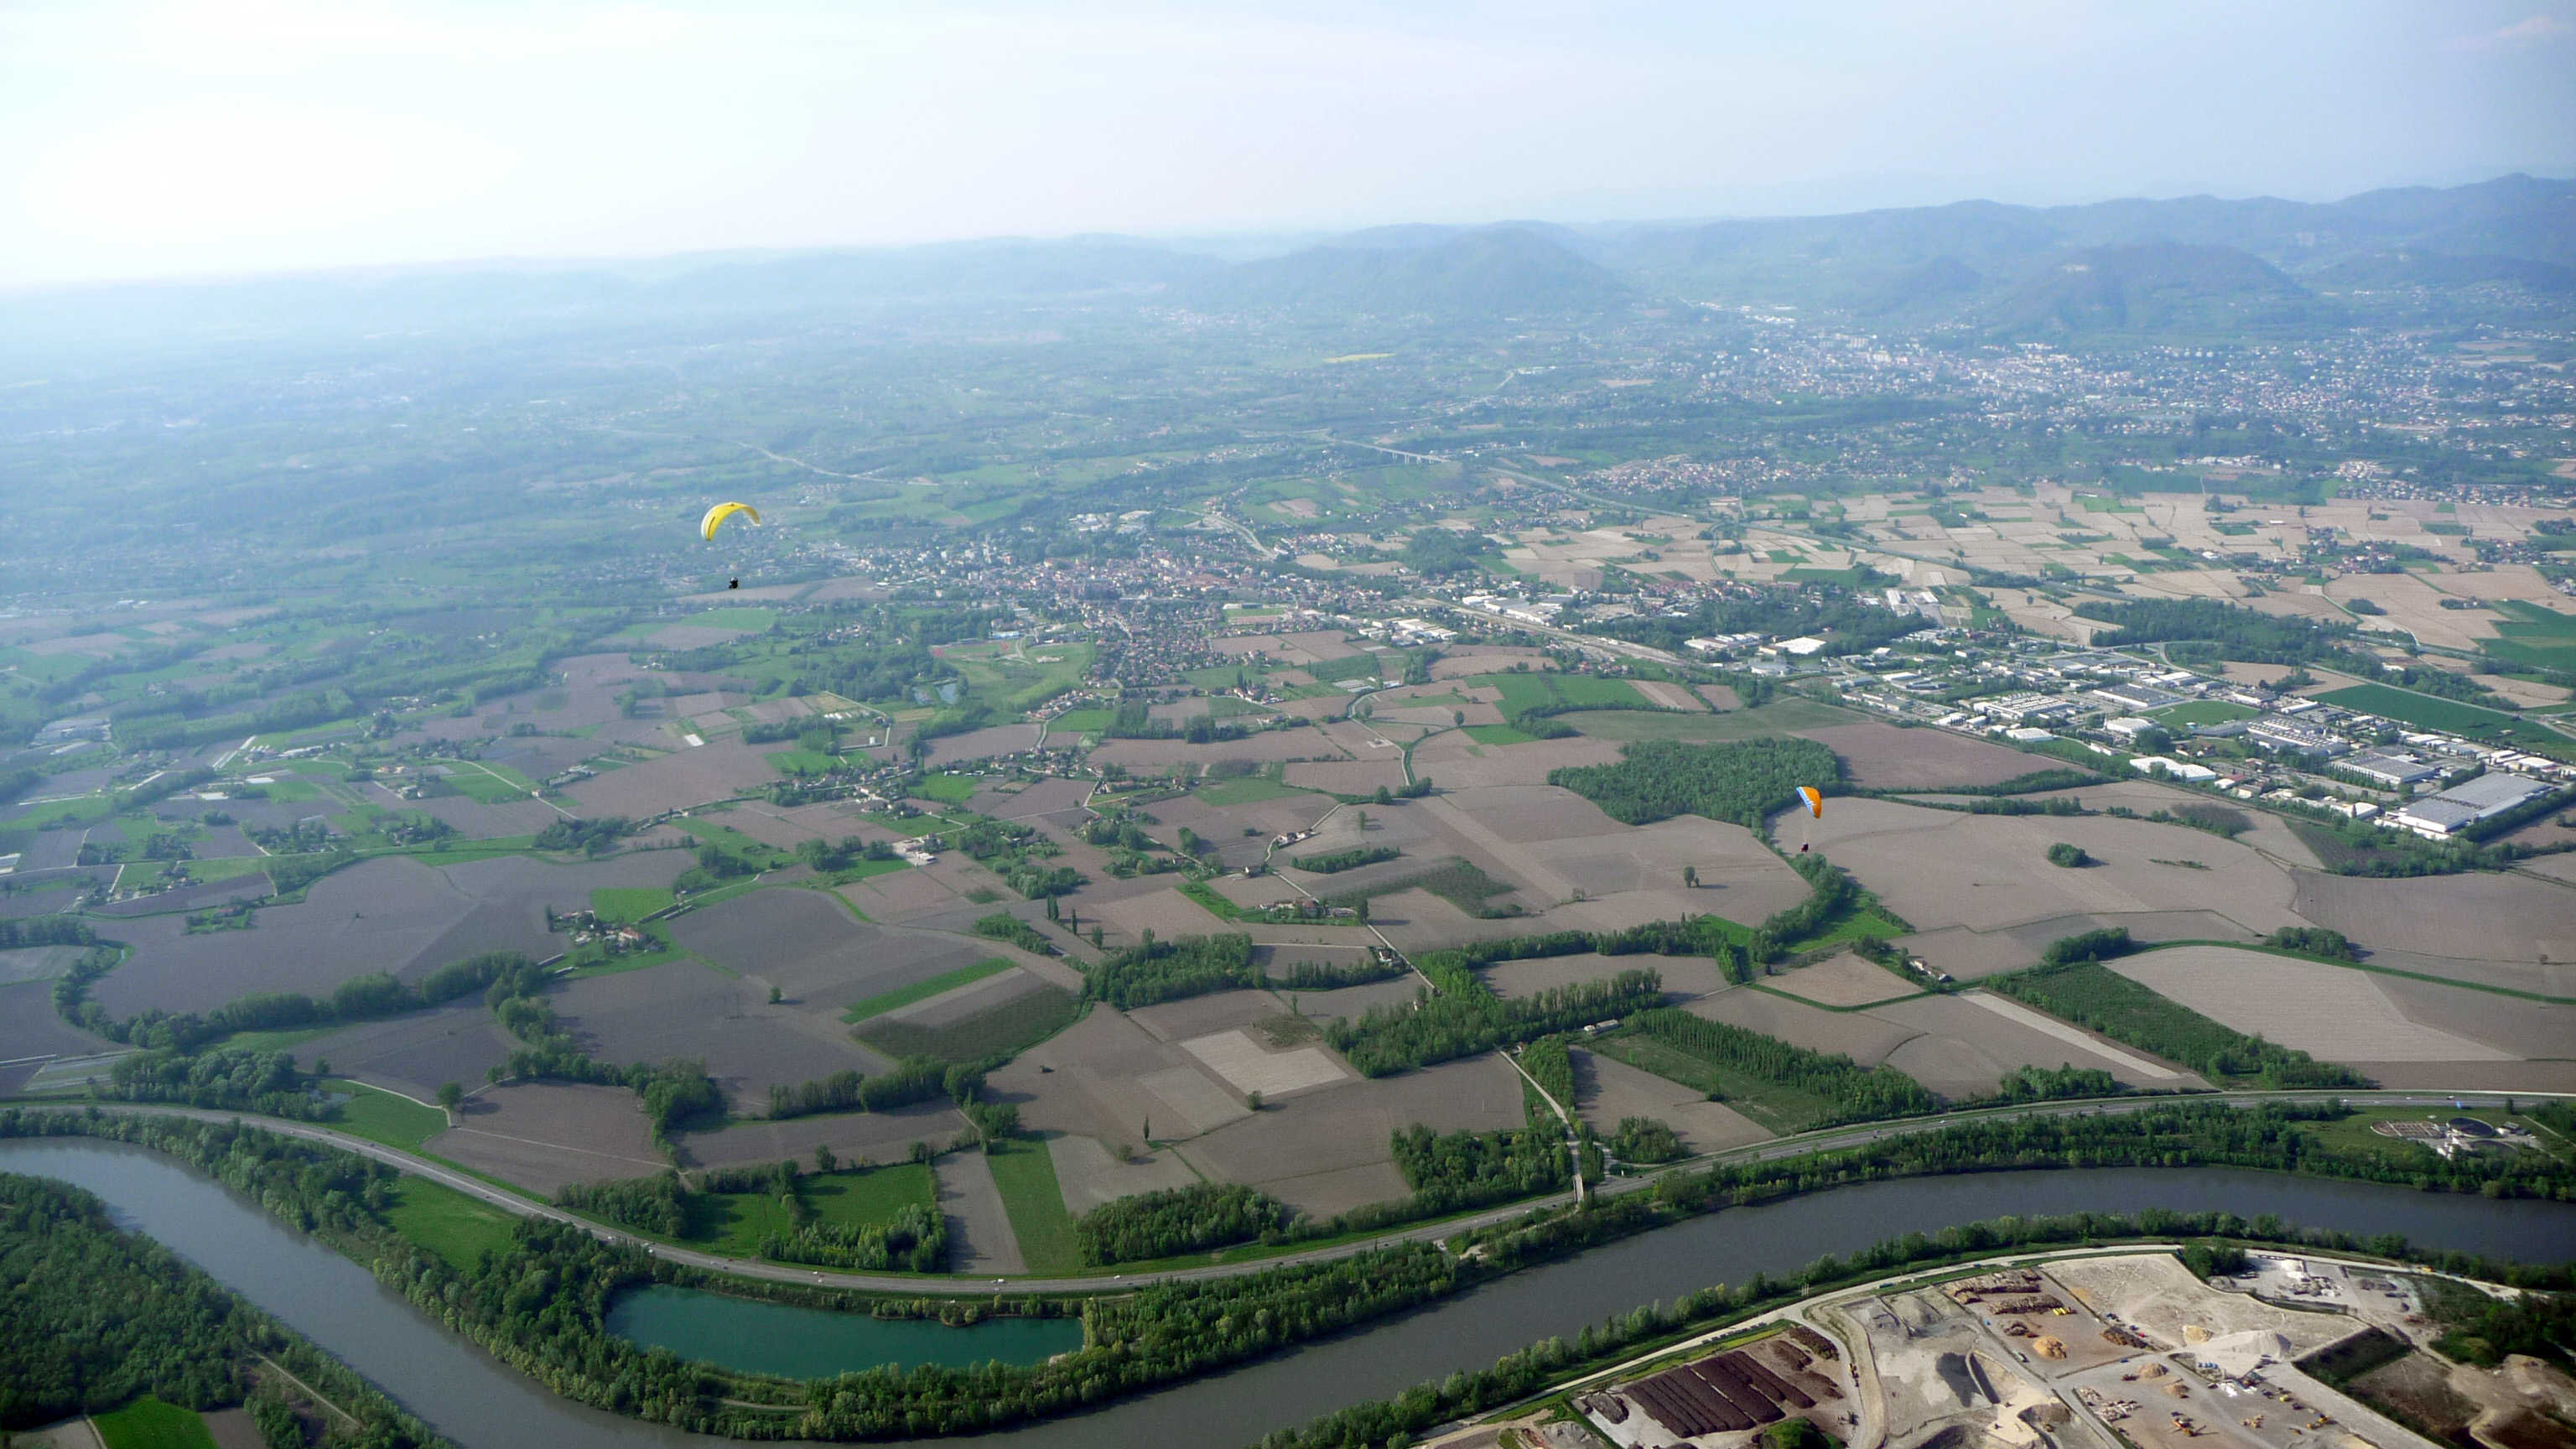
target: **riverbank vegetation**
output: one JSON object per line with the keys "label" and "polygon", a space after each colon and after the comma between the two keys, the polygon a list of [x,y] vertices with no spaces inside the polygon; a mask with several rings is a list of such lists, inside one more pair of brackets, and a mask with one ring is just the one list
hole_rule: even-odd
{"label": "riverbank vegetation", "polygon": [[[1952,1172],[2087,1166],[2234,1166],[2406,1184],[2429,1189],[2576,1200],[2576,1164],[2532,1154],[2396,1161],[2340,1153],[2324,1130],[2349,1114],[2334,1104],[2247,1107],[2177,1100],[2116,1114],[1963,1120],[1839,1150],[1669,1173],[1644,1190],[1535,1213],[1431,1243],[1393,1243],[1326,1263],[1281,1265],[1229,1278],[1143,1285],[1082,1302],[1087,1346],[1041,1365],[872,1370],[808,1384],[728,1372],[646,1351],[605,1331],[606,1308],[621,1290],[654,1281],[920,1318],[1051,1311],[1039,1300],[874,1296],[719,1277],[597,1239],[581,1227],[532,1218],[519,1224],[510,1246],[465,1269],[398,1236],[379,1208],[391,1171],[335,1149],[232,1124],[115,1113],[0,1109],[0,1136],[87,1135],[139,1143],[182,1157],[344,1249],[431,1314],[552,1389],[587,1403],[709,1433],[844,1438],[966,1433],[1070,1410],[1210,1371],[1435,1300],[1501,1274],[1704,1213],[1854,1183]],[[1561,1141],[1520,1137],[1531,1164],[1565,1161]],[[1465,1149],[1436,1136],[1422,1154],[1432,1169]]]}
{"label": "riverbank vegetation", "polygon": [[0,1347],[0,1431],[20,1430],[79,1413],[106,1415],[123,1405],[154,1404],[194,1425],[194,1411],[234,1406],[264,1392],[273,1402],[286,1385],[271,1364],[324,1392],[355,1424],[336,1420],[324,1444],[396,1449],[445,1443],[355,1374],[157,1242],[118,1230],[100,1200],[83,1190],[41,1178],[0,1173]]}

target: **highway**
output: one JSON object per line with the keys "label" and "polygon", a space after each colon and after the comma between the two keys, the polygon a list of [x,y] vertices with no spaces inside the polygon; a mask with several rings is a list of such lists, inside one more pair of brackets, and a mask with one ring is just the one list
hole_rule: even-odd
{"label": "highway", "polygon": [[[1097,1293],[1154,1283],[1217,1279],[1278,1267],[1328,1262],[1406,1241],[1435,1241],[1575,1201],[1570,1191],[1348,1242],[1231,1263],[1133,1273],[1098,1273],[1073,1277],[980,1278],[835,1272],[719,1255],[673,1245],[574,1215],[430,1158],[311,1123],[157,1104],[9,1103],[24,1110],[78,1112],[95,1105],[105,1110],[213,1121],[239,1121],[284,1135],[336,1146],[442,1185],[515,1214],[575,1224],[607,1242],[635,1245],[673,1262],[753,1278],[891,1293],[982,1291]],[[1956,1121],[2132,1112],[2181,1100],[2249,1107],[2273,1102],[2312,1103],[2339,1101],[2379,1107],[2447,1107],[2453,1104],[2502,1105],[2509,1095],[2525,1100],[2571,1094],[2413,1091],[2251,1091],[2023,1104],[1815,1131],[1757,1143],[1662,1167],[1653,1174],[1611,1178],[1592,1189],[1592,1197],[1605,1198],[1650,1189],[1662,1176],[1724,1163],[1757,1162],[1862,1145],[1942,1127]]]}

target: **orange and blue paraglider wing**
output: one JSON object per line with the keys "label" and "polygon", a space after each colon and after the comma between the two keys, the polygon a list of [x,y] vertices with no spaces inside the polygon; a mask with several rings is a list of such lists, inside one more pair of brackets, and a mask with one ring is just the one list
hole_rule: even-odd
{"label": "orange and blue paraglider wing", "polygon": [[1799,795],[1811,813],[1811,817],[1821,819],[1824,798],[1819,790],[1813,787],[1797,787]]}

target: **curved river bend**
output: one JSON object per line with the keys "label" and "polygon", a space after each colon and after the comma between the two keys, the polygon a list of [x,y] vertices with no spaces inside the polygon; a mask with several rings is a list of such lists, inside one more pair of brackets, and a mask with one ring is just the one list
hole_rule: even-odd
{"label": "curved river bend", "polygon": [[[1729,1210],[1518,1273],[1426,1309],[1161,1392],[1008,1433],[941,1442],[1004,1449],[1132,1449],[1139,1444],[1241,1445],[1335,1409],[1492,1361],[1538,1338],[1574,1334],[1608,1315],[1705,1285],[1791,1271],[1827,1252],[1843,1254],[1892,1236],[1986,1218],[2082,1211],[2217,1210],[2360,1234],[2399,1232],[2418,1244],[2538,1263],[2576,1257],[2576,1205],[2425,1194],[2405,1189],[2221,1169],[2104,1169],[1963,1175],[1846,1187],[1769,1206]],[[124,1225],[153,1236],[354,1367],[464,1449],[505,1449],[534,1442],[577,1449],[712,1445],[718,1441],[589,1409],[553,1395],[433,1321],[349,1259],[274,1220],[253,1202],[177,1161],[122,1144],[55,1139],[0,1142],[0,1171],[48,1175],[96,1192]]]}

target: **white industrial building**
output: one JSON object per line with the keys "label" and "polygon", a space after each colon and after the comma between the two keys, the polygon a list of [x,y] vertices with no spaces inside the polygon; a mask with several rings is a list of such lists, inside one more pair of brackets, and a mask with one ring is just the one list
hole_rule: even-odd
{"label": "white industrial building", "polygon": [[2469,826],[2513,810],[2547,793],[2549,787],[2539,782],[2508,774],[2489,774],[2405,804],[2389,816],[2390,822],[2432,839],[2444,839]]}

